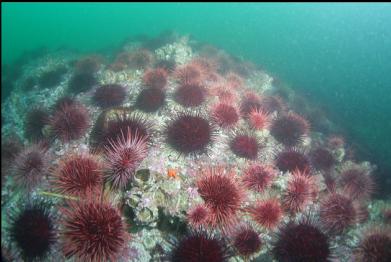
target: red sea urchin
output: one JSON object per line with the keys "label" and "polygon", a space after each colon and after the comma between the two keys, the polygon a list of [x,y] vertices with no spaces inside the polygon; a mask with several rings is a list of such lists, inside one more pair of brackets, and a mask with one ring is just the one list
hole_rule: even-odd
{"label": "red sea urchin", "polygon": [[316,197],[318,190],[316,185],[312,176],[308,175],[307,173],[303,173],[297,170],[292,173],[290,178],[286,189],[282,197],[282,204],[283,208],[293,214],[303,211],[306,206]]}
{"label": "red sea urchin", "polygon": [[208,146],[213,142],[215,134],[215,129],[213,125],[205,118],[199,114],[194,114],[185,112],[179,114],[167,125],[165,129],[166,139],[167,143],[176,151],[180,154],[187,154],[194,155],[206,152]]}
{"label": "red sea urchin", "polygon": [[198,83],[191,83],[189,84],[183,84],[177,87],[177,88],[174,93],[174,99],[176,102],[184,107],[196,107],[201,105],[206,99],[206,97],[207,93],[205,87]]}
{"label": "red sea urchin", "polygon": [[250,112],[248,119],[251,128],[252,128],[256,130],[260,130],[268,128],[270,124],[270,118],[269,114],[264,111],[257,109],[255,109]]}
{"label": "red sea urchin", "polygon": [[49,163],[47,151],[41,144],[37,144],[29,147],[25,149],[16,156],[12,169],[12,173],[16,184],[21,187],[25,189],[30,190],[34,187],[39,184],[42,179],[48,172],[48,163]]}
{"label": "red sea urchin", "polygon": [[181,85],[196,83],[200,83],[202,79],[202,73],[201,69],[197,66],[193,64],[189,64],[183,66],[176,69],[174,73],[175,77]]}
{"label": "red sea urchin", "polygon": [[358,245],[354,251],[354,255],[355,261],[376,262],[386,262],[391,261],[391,231],[389,227],[382,228],[378,227],[370,228],[366,230],[363,237]]}
{"label": "red sea urchin", "polygon": [[226,128],[230,128],[234,126],[239,120],[239,115],[238,111],[234,106],[224,103],[219,103],[215,105],[214,105],[211,111],[213,119],[220,127]]}
{"label": "red sea urchin", "polygon": [[105,154],[107,162],[107,165],[105,177],[107,182],[111,183],[114,188],[124,188],[127,184],[133,177],[134,172],[141,162],[147,155],[147,143],[146,138],[138,135],[137,130],[133,135],[128,127],[127,133],[121,132],[121,136],[114,140],[110,140],[110,145],[106,147],[106,152]]}
{"label": "red sea urchin", "polygon": [[247,189],[255,191],[261,193],[265,191],[271,184],[273,180],[277,177],[277,170],[275,170],[273,166],[254,163],[245,169],[242,177],[242,181],[244,185]]}
{"label": "red sea urchin", "polygon": [[55,111],[51,117],[49,122],[54,136],[59,139],[63,142],[67,142],[81,138],[85,133],[89,127],[90,121],[89,114],[85,106],[79,103],[76,103],[72,105],[65,105]]}
{"label": "red sea urchin", "polygon": [[295,113],[289,113],[284,115],[283,115],[274,121],[271,126],[270,131],[273,137],[279,142],[286,146],[293,146],[297,145],[302,142],[304,136],[308,134],[309,130],[309,126],[308,122],[304,118],[300,116]]}
{"label": "red sea urchin", "polygon": [[164,90],[163,89],[153,88],[148,88],[141,90],[141,91],[137,97],[136,100],[135,104],[136,108],[144,112],[148,113],[155,112],[161,108],[164,104],[165,102],[166,94]]}
{"label": "red sea urchin", "polygon": [[146,71],[144,74],[143,79],[143,83],[145,87],[150,88],[163,89],[166,87],[167,83],[167,73],[165,69],[160,68],[156,68],[156,69]]}
{"label": "red sea urchin", "polygon": [[297,223],[290,222],[282,227],[276,236],[276,240],[273,244],[272,252],[274,257],[277,261],[284,262],[325,262],[329,261],[331,254],[331,247],[329,241],[329,237],[317,226],[307,218]]}
{"label": "red sea urchin", "polygon": [[254,134],[246,132],[239,131],[234,133],[233,134],[229,144],[231,150],[236,156],[251,160],[255,160],[258,156],[259,151],[261,147],[261,146]]}
{"label": "red sea urchin", "polygon": [[246,117],[255,109],[259,109],[261,106],[261,97],[258,95],[252,92],[247,92],[241,102],[240,109],[241,112],[244,117]]}
{"label": "red sea urchin", "polygon": [[282,218],[283,212],[281,205],[278,199],[274,198],[270,198],[272,199],[259,200],[254,206],[249,208],[249,212],[253,220],[259,225],[264,227],[268,229],[272,229],[276,227],[279,223]]}
{"label": "red sea urchin", "polygon": [[244,193],[242,189],[234,180],[234,172],[230,170],[227,170],[221,167],[210,167],[205,169],[201,172],[200,177],[196,183],[198,188],[199,193],[210,213],[208,219],[210,224],[214,227],[218,227],[225,231],[229,231],[237,220],[237,216],[244,197]]}
{"label": "red sea urchin", "polygon": [[344,167],[340,175],[340,178],[338,182],[339,185],[343,190],[345,192],[354,199],[365,199],[369,198],[372,193],[374,189],[374,183],[372,178],[368,171],[363,168],[359,166],[354,166],[350,167]]}
{"label": "red sea urchin", "polygon": [[198,205],[189,210],[189,211],[187,215],[187,220],[190,226],[194,228],[199,228],[197,227],[205,226],[207,223],[208,214],[209,212],[207,208],[203,205]]}
{"label": "red sea urchin", "polygon": [[84,196],[90,193],[98,193],[101,189],[103,185],[103,167],[99,160],[92,155],[86,154],[76,154],[65,157],[59,164],[54,173],[53,185],[56,191],[66,195],[77,196]]}
{"label": "red sea urchin", "polygon": [[295,149],[288,149],[277,154],[275,162],[276,162],[276,166],[283,172],[288,172],[286,171],[292,172],[296,170],[307,173],[310,172],[310,163],[306,155]]}
{"label": "red sea urchin", "polygon": [[119,106],[123,103],[126,97],[126,91],[124,87],[118,84],[107,84],[101,86],[97,88],[93,96],[93,99],[98,106],[102,108],[106,108],[110,107]]}
{"label": "red sea urchin", "polygon": [[322,224],[330,233],[335,234],[342,234],[344,231],[355,223],[358,214],[356,209],[351,199],[345,196],[340,194],[335,193],[328,196],[321,201],[320,210],[320,220]]}
{"label": "red sea urchin", "polygon": [[233,245],[238,254],[246,258],[248,258],[255,254],[255,253],[259,252],[262,246],[262,242],[258,234],[255,230],[248,226],[243,226],[238,229],[237,229],[233,237]]}
{"label": "red sea urchin", "polygon": [[44,261],[49,254],[57,240],[56,235],[55,220],[54,216],[50,213],[48,204],[41,202],[35,201],[33,202],[29,202],[20,209],[18,208],[9,210],[10,214],[10,218],[9,233],[11,241],[15,243],[17,247],[20,251],[22,261]]}
{"label": "red sea urchin", "polygon": [[79,261],[116,261],[123,251],[126,245],[128,238],[125,225],[122,220],[120,212],[109,203],[89,200],[87,201],[69,202],[69,206],[62,209],[63,217],[62,222],[63,252],[67,258],[74,257]]}
{"label": "red sea urchin", "polygon": [[198,262],[202,261],[215,262],[226,262],[230,256],[227,248],[223,240],[207,233],[202,231],[195,231],[186,236],[177,243],[174,247],[171,253],[171,257],[169,261],[176,262]]}

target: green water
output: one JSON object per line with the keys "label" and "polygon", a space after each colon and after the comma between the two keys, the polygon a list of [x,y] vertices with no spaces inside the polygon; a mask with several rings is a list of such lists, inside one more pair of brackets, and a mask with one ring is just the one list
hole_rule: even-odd
{"label": "green water", "polygon": [[66,47],[88,52],[92,52],[107,49],[120,43],[128,36],[142,34],[154,36],[167,29],[173,30],[181,34],[191,34],[195,39],[206,42],[226,50],[231,53],[252,61],[274,74],[294,88],[310,96],[314,103],[326,108],[332,119],[345,129],[351,141],[361,145],[360,151],[365,152],[367,159],[379,164],[383,181],[390,183],[390,178],[391,141],[389,137],[391,133],[391,4],[238,4],[182,4],[178,3],[166,4],[129,4],[125,3],[87,4],[9,4],[2,4],[2,65],[12,63],[24,52],[40,47],[52,49]]}

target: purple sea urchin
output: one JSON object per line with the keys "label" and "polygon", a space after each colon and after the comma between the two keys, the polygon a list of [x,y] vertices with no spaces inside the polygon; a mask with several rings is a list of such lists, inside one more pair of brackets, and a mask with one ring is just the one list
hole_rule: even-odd
{"label": "purple sea urchin", "polygon": [[35,144],[25,149],[17,155],[14,161],[12,173],[14,178],[17,185],[25,189],[30,190],[41,182],[42,178],[47,175],[48,169],[48,155],[46,149],[45,150],[41,144]]}
{"label": "purple sea urchin", "polygon": [[245,227],[240,227],[235,233],[233,237],[233,245],[238,254],[246,258],[249,258],[260,250],[262,246],[262,242],[258,234],[255,230],[248,226],[243,226]]}
{"label": "purple sea urchin", "polygon": [[319,170],[323,170],[327,171],[331,169],[335,163],[335,161],[334,157],[329,150],[322,148],[318,148],[314,150],[313,150],[310,155],[311,155],[311,162],[314,167]]}
{"label": "purple sea urchin", "polygon": [[229,257],[228,250],[224,242],[220,239],[216,237],[201,231],[196,231],[186,236],[177,243],[174,247],[171,253],[171,257],[170,261],[175,262],[181,262],[185,261],[192,262],[204,261],[213,262],[223,262],[227,261]]}
{"label": "purple sea urchin", "polygon": [[178,87],[175,91],[174,96],[174,100],[181,105],[185,107],[196,107],[201,105],[206,99],[206,90],[201,84],[197,83],[192,83],[188,84],[183,84]]}
{"label": "purple sea urchin", "polygon": [[354,251],[354,257],[356,261],[375,262],[386,262],[391,260],[391,232],[390,228],[386,227],[387,228],[374,227],[376,228],[371,228],[366,230],[363,237],[358,245]]}
{"label": "purple sea urchin", "polygon": [[288,149],[277,154],[275,162],[276,162],[276,165],[281,171],[286,172],[288,171],[291,172],[295,171],[297,169],[302,172],[307,172],[307,174],[310,170],[310,163],[308,159],[304,154],[297,150],[293,149]]}
{"label": "purple sea urchin", "polygon": [[148,71],[144,73],[143,79],[143,83],[145,87],[150,88],[159,89],[163,89],[166,87],[167,83],[167,74],[166,70],[161,68],[159,68],[152,70],[148,70]]}
{"label": "purple sea urchin", "polygon": [[324,262],[329,261],[331,254],[331,248],[328,237],[321,229],[308,219],[304,219],[298,223],[291,222],[281,227],[277,235],[277,238],[273,246],[272,252],[275,259],[282,262],[311,262],[315,261],[320,262]]}
{"label": "purple sea urchin", "polygon": [[56,241],[56,233],[54,217],[49,210],[49,206],[42,202],[29,202],[19,210],[10,210],[10,225],[9,232],[11,241],[15,243],[20,252],[21,256],[24,261],[42,261],[49,254]]}
{"label": "purple sea urchin", "polygon": [[136,100],[135,104],[136,108],[147,113],[154,112],[158,111],[164,104],[165,102],[166,94],[164,90],[156,88],[149,88],[141,90],[141,91],[137,97]]}
{"label": "purple sea urchin", "polygon": [[334,234],[341,234],[349,227],[353,225],[356,221],[358,213],[351,199],[345,196],[340,194],[335,193],[328,196],[322,200],[320,207],[320,220],[323,226],[330,232]]}
{"label": "purple sea urchin", "polygon": [[54,136],[59,139],[63,142],[69,142],[69,141],[81,138],[85,133],[90,125],[90,121],[89,114],[86,108],[81,104],[77,103],[72,105],[65,105],[58,109],[54,113],[51,117],[49,122]]}
{"label": "purple sea urchin", "polygon": [[103,149],[106,147],[110,146],[110,141],[115,141],[122,136],[122,133],[125,134],[130,130],[132,136],[136,135],[146,140],[146,141],[151,142],[152,128],[152,124],[144,117],[138,113],[130,112],[125,108],[117,108],[114,112],[108,111],[104,111],[99,117],[93,129],[91,136],[92,141],[92,146],[96,149]]}
{"label": "purple sea urchin", "polygon": [[101,86],[97,89],[96,90],[93,96],[93,100],[94,100],[96,104],[102,108],[106,108],[110,107],[119,106],[123,103],[126,97],[126,91],[124,87],[118,84],[109,84]]}
{"label": "purple sea urchin", "polygon": [[272,123],[270,130],[273,137],[279,142],[286,146],[293,146],[298,145],[302,141],[304,136],[308,134],[309,130],[309,125],[307,121],[302,117],[294,113],[290,113],[280,117]]}
{"label": "purple sea urchin", "polygon": [[368,171],[363,168],[356,166],[358,167],[352,166],[354,167],[347,167],[343,169],[340,175],[340,178],[338,182],[339,186],[343,189],[343,191],[350,195],[354,199],[367,199],[371,195],[374,190],[374,183],[372,178]]}
{"label": "purple sea urchin", "polygon": [[194,155],[200,153],[206,152],[207,148],[213,141],[215,133],[215,130],[212,124],[205,118],[199,114],[182,113],[177,116],[167,125],[165,130],[166,138],[167,143],[176,151],[180,154],[189,154]]}

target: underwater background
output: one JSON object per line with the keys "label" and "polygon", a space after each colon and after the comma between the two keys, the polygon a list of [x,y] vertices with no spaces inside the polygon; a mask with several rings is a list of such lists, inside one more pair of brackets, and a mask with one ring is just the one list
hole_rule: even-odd
{"label": "underwater background", "polygon": [[391,117],[391,4],[279,3],[135,3],[2,3],[2,143],[1,147],[2,199],[2,261],[290,261],[391,261]]}
{"label": "underwater background", "polygon": [[[382,194],[391,191],[391,140],[388,136],[391,132],[391,47],[391,5],[387,3],[344,3],[340,4],[332,3],[313,4],[309,3],[286,4],[280,3],[249,3],[245,4],[231,3],[222,4],[214,3],[171,3],[167,4],[149,3],[115,3],[97,4],[83,3],[21,4],[3,3],[2,8],[2,65],[11,64],[18,60],[23,53],[41,48],[54,49],[66,47],[84,52],[92,52],[100,50],[109,50],[131,36],[155,36],[166,30],[172,30],[182,34],[190,34],[200,41],[204,41],[245,59],[251,61],[277,76],[281,80],[310,98],[342,127],[346,133],[348,139],[355,143],[359,154],[379,165],[378,175]],[[2,99],[9,91],[6,86],[2,85]]]}

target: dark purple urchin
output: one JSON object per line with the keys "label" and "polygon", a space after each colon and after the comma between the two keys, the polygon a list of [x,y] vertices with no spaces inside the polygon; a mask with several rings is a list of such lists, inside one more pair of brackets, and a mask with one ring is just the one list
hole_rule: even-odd
{"label": "dark purple urchin", "polygon": [[48,111],[42,108],[36,107],[27,112],[25,119],[24,129],[25,137],[31,141],[38,141],[43,139],[44,137],[43,130],[44,126],[48,123],[49,118],[49,114]]}
{"label": "dark purple urchin", "polygon": [[122,134],[126,134],[129,128],[131,136],[137,136],[141,139],[145,139],[148,143],[151,142],[152,129],[152,125],[150,121],[138,113],[131,113],[124,111],[122,112],[115,113],[109,118],[107,118],[107,112],[102,114],[98,119],[96,123],[92,132],[91,137],[92,146],[96,149],[103,149],[106,147],[110,147],[110,141],[115,141],[120,138],[121,138]]}
{"label": "dark purple urchin", "polygon": [[319,170],[329,171],[334,165],[335,161],[334,157],[329,150],[322,148],[318,148],[314,150],[313,150],[310,155],[312,166]]}
{"label": "dark purple urchin", "polygon": [[302,142],[304,136],[308,134],[309,130],[309,126],[308,122],[304,118],[300,116],[295,113],[290,113],[282,116],[275,120],[272,124],[270,130],[272,136],[279,142],[286,146],[293,146],[297,145]]}
{"label": "dark purple urchin", "polygon": [[174,96],[174,100],[181,105],[185,107],[196,107],[201,105],[206,99],[206,94],[207,96],[206,90],[202,85],[196,82],[193,82],[189,83],[181,84],[175,91]]}
{"label": "dark purple urchin", "polygon": [[276,240],[273,244],[272,252],[275,259],[280,262],[324,262],[329,261],[331,254],[331,247],[329,241],[329,237],[317,226],[307,218],[297,223],[290,222],[286,225],[282,226],[276,236]]}
{"label": "dark purple urchin", "polygon": [[136,100],[135,104],[136,108],[140,110],[148,113],[152,112],[156,112],[158,110],[164,105],[165,101],[166,95],[164,90],[159,88],[148,88],[142,90],[137,97]]}
{"label": "dark purple urchin", "polygon": [[391,261],[391,230],[387,227],[381,228],[375,227],[377,228],[370,228],[365,232],[363,237],[358,245],[354,251],[354,255],[355,261],[376,262],[386,262]]}
{"label": "dark purple urchin", "polygon": [[51,251],[57,240],[56,235],[55,220],[54,215],[50,213],[48,204],[41,202],[29,202],[20,209],[13,209],[9,210],[10,214],[9,233],[11,241],[15,244],[19,251],[21,256],[24,261],[44,261],[46,257]]}
{"label": "dark purple urchin", "polygon": [[63,142],[69,142],[69,141],[81,138],[85,133],[89,127],[90,121],[89,114],[85,106],[81,104],[77,103],[72,105],[65,105],[60,108],[54,112],[49,121],[52,132],[54,137],[57,138]]}
{"label": "dark purple urchin", "polygon": [[166,141],[172,148],[180,154],[190,155],[194,155],[205,152],[208,146],[213,142],[215,135],[215,128],[206,118],[199,114],[186,113],[181,113],[174,117],[166,127],[165,129]]}
{"label": "dark purple urchin", "polygon": [[277,154],[275,161],[276,166],[282,171],[285,172],[289,171],[290,172],[294,172],[292,171],[298,170],[301,172],[309,173],[310,171],[310,163],[306,155],[295,149],[288,149]]}
{"label": "dark purple urchin", "polygon": [[233,245],[235,248],[238,254],[244,257],[249,257],[253,255],[258,252],[261,248],[262,246],[262,242],[260,238],[258,233],[253,229],[250,227],[240,227],[234,235],[233,241]]}
{"label": "dark purple urchin", "polygon": [[176,243],[171,252],[171,256],[170,261],[175,262],[198,262],[202,261],[215,262],[222,262],[227,261],[230,256],[228,249],[225,245],[224,241],[221,239],[202,231],[197,231],[191,233]]}
{"label": "dark purple urchin", "polygon": [[92,74],[83,73],[79,73],[72,76],[72,77],[69,81],[68,88],[70,92],[76,94],[90,90],[93,86],[97,84],[97,81],[94,75]]}
{"label": "dark purple urchin", "polygon": [[118,84],[107,84],[101,86],[97,88],[93,96],[93,99],[96,104],[97,105],[102,108],[106,108],[110,107],[119,106],[123,103],[126,97],[126,89],[122,86]]}
{"label": "dark purple urchin", "polygon": [[345,231],[351,226],[357,222],[357,217],[358,213],[351,199],[345,196],[340,194],[335,193],[328,196],[321,201],[320,210],[320,220],[322,224],[330,233],[335,234],[341,234]]}
{"label": "dark purple urchin", "polygon": [[229,145],[231,150],[236,156],[252,160],[256,159],[261,148],[261,146],[254,134],[249,133],[240,131],[232,134],[232,138],[230,140]]}
{"label": "dark purple urchin", "polygon": [[339,187],[341,187],[343,191],[347,193],[352,199],[356,199],[363,200],[368,199],[374,190],[375,184],[371,175],[368,170],[362,167],[358,166],[354,166],[350,167],[349,166],[342,169],[338,183]]}
{"label": "dark purple urchin", "polygon": [[161,68],[157,68],[152,70],[147,70],[144,74],[143,79],[143,83],[145,87],[150,88],[163,89],[166,87],[167,83],[167,72],[165,69]]}
{"label": "dark purple urchin", "polygon": [[12,168],[12,175],[17,185],[25,189],[30,190],[41,182],[42,178],[47,175],[48,169],[48,162],[49,164],[48,155],[46,149],[44,149],[42,145],[38,144],[37,145],[33,145],[25,149],[17,155],[14,161]]}

